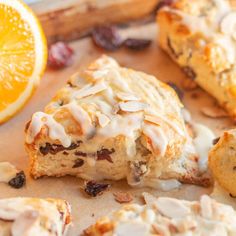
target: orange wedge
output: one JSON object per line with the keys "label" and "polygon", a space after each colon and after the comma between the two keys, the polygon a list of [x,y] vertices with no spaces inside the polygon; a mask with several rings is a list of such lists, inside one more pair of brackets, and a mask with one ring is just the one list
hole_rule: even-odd
{"label": "orange wedge", "polygon": [[43,73],[44,72],[47,60],[47,46],[44,34],[40,24],[36,17],[30,8],[20,0],[0,0],[0,124],[7,120],[23,107],[23,106],[30,97],[33,91],[38,84]]}

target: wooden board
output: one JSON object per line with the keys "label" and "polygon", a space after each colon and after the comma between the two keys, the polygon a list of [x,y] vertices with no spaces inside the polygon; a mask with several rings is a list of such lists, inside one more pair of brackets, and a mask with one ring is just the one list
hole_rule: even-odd
{"label": "wooden board", "polygon": [[139,19],[152,13],[157,6],[159,0],[110,0],[60,0],[52,1],[45,0],[32,4],[31,6],[38,16],[42,24],[49,43],[51,43],[60,40],[67,41],[75,39],[86,34],[95,26],[106,23],[120,23]]}
{"label": "wooden board", "polygon": [[[68,236],[78,236],[82,230],[101,216],[109,213],[113,210],[119,208],[120,204],[114,201],[112,193],[121,190],[131,192],[135,198],[134,202],[141,202],[141,193],[146,190],[157,196],[170,196],[190,200],[199,199],[199,196],[204,193],[211,193],[213,189],[209,189],[188,185],[183,185],[180,190],[174,190],[168,193],[146,189],[132,189],[123,181],[112,183],[112,188],[101,196],[94,199],[87,198],[81,190],[84,181],[72,177],[52,178],[44,178],[37,180],[31,179],[28,175],[28,158],[24,148],[24,125],[30,118],[32,113],[43,109],[57,90],[65,84],[70,75],[102,54],[106,53],[116,59],[122,65],[146,72],[154,75],[161,80],[168,82],[172,81],[181,87],[181,81],[185,78],[179,67],[172,62],[169,58],[158,46],[155,40],[157,32],[154,22],[153,24],[122,30],[123,37],[144,35],[153,40],[151,47],[145,50],[139,52],[135,52],[124,49],[109,53],[95,47],[89,37],[70,44],[75,51],[74,61],[73,65],[65,69],[57,71],[47,70],[38,89],[32,98],[23,110],[15,117],[8,122],[0,126],[0,161],[8,161],[14,164],[20,169],[24,169],[27,174],[27,183],[25,187],[19,190],[13,189],[5,184],[0,184],[0,198],[21,196],[62,198],[67,200],[72,204],[72,208],[74,225],[69,232]],[[215,119],[207,118],[201,115],[200,110],[202,106],[213,104],[215,101],[201,89],[190,92],[185,92],[184,97],[184,103],[191,112],[194,120],[205,124],[214,130],[217,135],[226,129],[234,125],[228,118],[220,119]],[[234,201],[225,193],[218,188],[214,189],[214,197],[221,201],[233,204]]]}

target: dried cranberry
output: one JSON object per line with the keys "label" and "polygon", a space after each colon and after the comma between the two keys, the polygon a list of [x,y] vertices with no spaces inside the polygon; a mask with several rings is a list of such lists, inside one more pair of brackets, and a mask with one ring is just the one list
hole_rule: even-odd
{"label": "dried cranberry", "polygon": [[108,26],[99,26],[95,28],[92,32],[92,37],[93,41],[97,46],[110,51],[113,51],[117,49],[121,46],[122,42],[122,40],[119,34],[118,33],[117,28],[114,26],[110,26],[106,25]]}
{"label": "dried cranberry", "polygon": [[196,78],[196,74],[194,70],[190,67],[188,66],[186,66],[182,68],[183,72],[185,73],[188,78],[194,80]]}
{"label": "dried cranberry", "polygon": [[174,89],[178,96],[180,100],[182,100],[184,95],[182,90],[175,84],[172,82],[168,82],[167,84]]}
{"label": "dried cranberry", "polygon": [[55,69],[60,69],[65,67],[71,64],[72,62],[72,56],[74,52],[68,45],[63,42],[58,42],[56,43],[51,45],[49,49],[48,62],[49,66]]}
{"label": "dried cranberry", "polygon": [[113,148],[109,150],[109,149],[102,148],[101,150],[97,151],[97,160],[106,160],[111,163],[113,163],[112,159],[110,155],[115,152],[115,149]]}
{"label": "dried cranberry", "polygon": [[124,46],[130,49],[135,50],[141,50],[148,47],[149,45],[150,47],[151,41],[152,40],[145,39],[141,39],[130,38],[126,39],[123,43]]}
{"label": "dried cranberry", "polygon": [[85,191],[89,196],[96,197],[97,195],[101,195],[104,191],[110,187],[110,184],[102,183],[98,183],[94,181],[88,181],[85,186],[84,192]]}
{"label": "dried cranberry", "polygon": [[72,168],[77,168],[81,167],[84,163],[84,160],[80,159],[76,159],[78,160],[75,160],[75,162]]}
{"label": "dried cranberry", "polygon": [[19,171],[21,172],[17,173],[15,177],[11,179],[8,183],[11,187],[19,189],[18,188],[24,187],[23,186],[25,185],[26,179],[24,171]]}

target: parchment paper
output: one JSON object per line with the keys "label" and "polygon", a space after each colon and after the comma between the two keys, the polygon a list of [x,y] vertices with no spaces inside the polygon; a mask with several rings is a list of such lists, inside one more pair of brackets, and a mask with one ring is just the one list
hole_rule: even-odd
{"label": "parchment paper", "polygon": [[[90,224],[100,217],[122,206],[115,201],[112,193],[119,191],[128,191],[132,193],[134,197],[134,202],[142,202],[141,193],[147,191],[157,196],[171,196],[183,199],[193,200],[198,199],[201,194],[206,193],[210,194],[214,190],[193,186],[183,185],[180,190],[175,190],[167,193],[148,189],[132,189],[123,181],[112,183],[111,189],[95,199],[88,198],[81,190],[84,182],[73,177],[51,178],[44,178],[37,180],[31,179],[28,175],[28,158],[24,148],[24,126],[34,112],[42,110],[57,90],[63,86],[71,74],[102,54],[107,54],[115,58],[121,65],[133,68],[154,75],[161,80],[166,81],[172,81],[181,87],[181,82],[184,78],[184,74],[181,71],[158,46],[156,41],[157,31],[154,22],[143,26],[135,26],[131,28],[120,30],[124,37],[130,36],[143,37],[149,38],[153,40],[151,47],[139,52],[135,52],[125,49],[121,49],[115,52],[109,53],[95,47],[90,38],[85,38],[75,42],[71,43],[71,45],[75,51],[74,62],[71,66],[65,69],[56,71],[51,70],[47,70],[36,92],[22,111],[12,119],[6,123],[0,126],[0,161],[8,161],[27,172],[27,182],[26,186],[18,190],[12,188],[5,184],[0,184],[0,198],[21,196],[28,197],[52,197],[65,199],[71,203],[73,215],[73,225],[69,232],[68,236],[77,236]],[[201,114],[200,109],[203,106],[214,104],[215,101],[200,88],[191,92],[184,92],[184,104],[190,111],[194,119],[212,128],[218,136],[222,131],[233,127],[233,123],[228,118],[218,119],[207,118]],[[220,201],[234,205],[235,200],[231,198],[223,191],[219,188],[215,188],[213,196]]]}

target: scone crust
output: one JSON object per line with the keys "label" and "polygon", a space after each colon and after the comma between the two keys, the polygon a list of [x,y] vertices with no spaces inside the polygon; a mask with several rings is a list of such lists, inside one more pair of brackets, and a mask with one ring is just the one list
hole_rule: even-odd
{"label": "scone crust", "polygon": [[[225,108],[234,119],[236,115],[236,78],[235,80],[236,70],[235,64],[236,58],[236,49],[235,51],[236,42],[232,35],[226,33],[222,27],[224,19],[229,15],[235,13],[227,0],[195,0],[191,1],[183,0],[176,0],[171,6],[163,8],[157,15],[157,20],[159,31],[158,36],[160,45],[171,57],[174,61],[178,63],[189,78],[195,81],[205,90],[215,97],[221,106]],[[227,27],[231,27],[229,22]]]}
{"label": "scone crust", "polygon": [[26,127],[26,149],[30,156],[31,170],[32,176],[36,178],[43,176],[62,176],[68,174],[88,179],[100,180],[105,179],[118,180],[126,178],[130,184],[140,184],[144,178],[147,183],[149,178],[176,179],[181,182],[198,184],[206,186],[210,184],[210,178],[199,171],[198,166],[198,156],[194,149],[189,152],[185,150],[186,145],[192,145],[192,140],[186,128],[182,113],[183,106],[173,89],[169,86],[159,81],[153,76],[127,68],[122,67],[113,59],[106,56],[102,56],[83,70],[75,74],[68,82],[67,86],[60,90],[48,105],[43,112],[35,113]]}
{"label": "scone crust", "polygon": [[221,186],[233,196],[236,196],[236,130],[231,130],[224,132],[224,133],[220,138],[216,145],[214,145],[214,146],[209,153],[209,167],[214,177]]}

